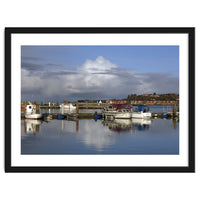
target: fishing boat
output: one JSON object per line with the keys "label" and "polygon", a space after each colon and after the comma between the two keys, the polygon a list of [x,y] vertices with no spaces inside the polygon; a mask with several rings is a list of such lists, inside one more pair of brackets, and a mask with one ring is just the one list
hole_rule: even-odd
{"label": "fishing boat", "polygon": [[130,106],[126,104],[114,104],[104,108],[102,113],[105,118],[109,118],[110,116],[110,118],[119,119],[130,119],[132,117],[131,112]]}
{"label": "fishing boat", "polygon": [[131,106],[132,112],[132,118],[138,118],[142,119],[151,118],[151,112],[149,111],[149,107],[146,105],[133,105]]}
{"label": "fishing boat", "polygon": [[124,110],[120,110],[116,112],[114,118],[117,119],[130,119],[131,117],[132,116],[130,111]]}
{"label": "fishing boat", "polygon": [[27,106],[25,108],[25,118],[28,119],[41,119],[43,117],[41,113],[40,112],[40,106],[35,104],[32,104],[30,101]]}
{"label": "fishing boat", "polygon": [[64,103],[60,105],[60,108],[67,109],[76,109],[76,105],[72,103],[64,104]]}

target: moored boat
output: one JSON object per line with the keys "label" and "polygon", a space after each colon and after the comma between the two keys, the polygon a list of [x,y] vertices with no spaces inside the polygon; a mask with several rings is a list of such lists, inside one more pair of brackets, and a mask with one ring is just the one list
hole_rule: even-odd
{"label": "moored boat", "polygon": [[130,111],[124,110],[120,110],[122,111],[117,111],[114,116],[115,119],[130,119],[131,117],[132,116]]}
{"label": "moored boat", "polygon": [[126,104],[113,104],[108,107],[104,108],[103,112],[102,113],[105,118],[112,117],[110,118],[119,119],[130,119],[132,117],[131,112],[130,106]]}
{"label": "moored boat", "polygon": [[59,115],[58,114],[57,119],[64,119],[66,117],[63,115]]}
{"label": "moored boat", "polygon": [[94,119],[101,119],[102,118],[102,114],[98,114],[96,111],[94,114]]}
{"label": "moored boat", "polygon": [[30,101],[29,103],[25,108],[25,118],[28,119],[40,119],[42,118],[42,114],[40,113],[40,109],[39,105],[32,104]]}
{"label": "moored boat", "polygon": [[64,104],[64,103],[60,105],[61,108],[66,109],[76,109],[76,105],[72,103]]}
{"label": "moored boat", "polygon": [[168,114],[167,113],[163,113],[162,115],[161,113],[161,118],[163,119],[168,118]]}
{"label": "moored boat", "polygon": [[132,110],[132,118],[138,118],[142,119],[151,118],[151,112],[149,111],[149,107],[146,105],[133,105],[131,106]]}

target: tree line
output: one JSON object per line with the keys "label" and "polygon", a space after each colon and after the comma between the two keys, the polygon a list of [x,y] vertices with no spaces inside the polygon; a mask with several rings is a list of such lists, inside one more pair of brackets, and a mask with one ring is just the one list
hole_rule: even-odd
{"label": "tree line", "polygon": [[149,101],[153,100],[157,101],[161,100],[159,101],[171,101],[175,100],[174,101],[178,99],[179,97],[179,95],[177,94],[167,93],[169,94],[159,94],[159,95],[155,93],[151,94],[146,94],[140,95],[134,94],[130,94],[127,96],[127,100],[129,101],[136,100],[141,101],[139,100],[144,101],[148,101],[149,99]]}

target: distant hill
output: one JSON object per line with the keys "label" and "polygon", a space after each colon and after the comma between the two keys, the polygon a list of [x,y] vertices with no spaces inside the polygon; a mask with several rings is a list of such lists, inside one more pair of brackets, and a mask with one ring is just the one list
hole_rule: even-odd
{"label": "distant hill", "polygon": [[127,100],[130,101],[135,100],[140,101],[138,100],[145,101],[154,101],[152,100],[157,101],[175,101],[179,99],[179,95],[177,94],[172,93],[164,94],[159,94],[153,93],[155,94],[144,94],[140,95],[132,94],[128,95]]}

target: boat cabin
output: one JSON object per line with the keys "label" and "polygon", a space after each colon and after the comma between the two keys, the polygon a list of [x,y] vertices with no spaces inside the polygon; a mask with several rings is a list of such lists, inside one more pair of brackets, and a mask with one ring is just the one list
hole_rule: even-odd
{"label": "boat cabin", "polygon": [[141,112],[146,113],[144,112],[149,112],[149,107],[146,105],[132,105],[131,108],[132,108],[132,112]]}
{"label": "boat cabin", "polygon": [[27,105],[26,108],[26,114],[35,114],[33,113],[39,114],[40,112],[40,106],[35,104],[31,104],[31,103]]}
{"label": "boat cabin", "polygon": [[27,105],[26,108],[26,112],[27,114],[31,114],[32,113],[34,109],[34,105]]}
{"label": "boat cabin", "polygon": [[111,108],[114,110],[130,110],[130,106],[127,104],[114,104],[111,106],[108,107]]}

